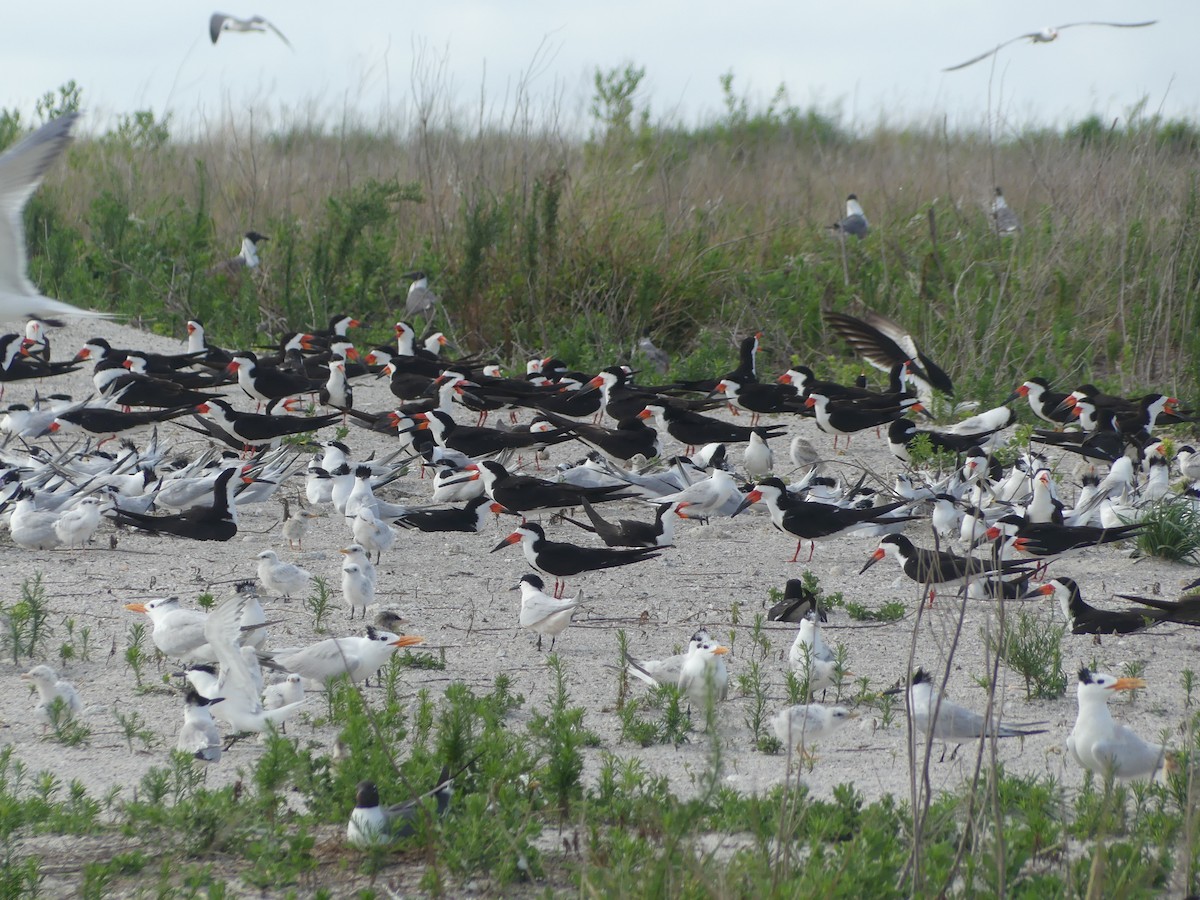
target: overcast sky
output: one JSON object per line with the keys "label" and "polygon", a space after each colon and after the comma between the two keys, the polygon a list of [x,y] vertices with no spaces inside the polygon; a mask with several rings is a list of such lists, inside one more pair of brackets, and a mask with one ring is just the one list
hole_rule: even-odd
{"label": "overcast sky", "polygon": [[[407,121],[412,109],[414,73],[477,117],[481,94],[498,120],[522,81],[539,115],[557,107],[568,124],[586,128],[592,72],[633,63],[647,70],[641,97],[657,120],[665,116],[692,124],[721,110],[720,75],[733,71],[736,91],[764,103],[782,82],[800,107],[840,108],[844,123],[867,127],[879,121],[926,123],[945,114],[951,126],[981,127],[990,108],[1010,127],[1076,120],[1094,112],[1111,120],[1145,97],[1150,111],[1195,119],[1200,108],[1200,4],[1189,0],[1137,2],[1018,0],[853,0],[846,2],[679,0],[580,2],[448,0],[412,3],[399,0],[221,0],[223,13],[268,17],[291,40],[294,52],[273,35],[224,34],[214,47],[208,37],[209,5],[179,0],[97,3],[90,0],[46,0],[7,5],[0,40],[0,106],[32,111],[34,98],[72,78],[81,85],[93,128],[132,110],[172,111],[180,124],[209,121],[226,111],[308,109],[336,115],[349,108],[373,121],[387,105],[394,121]],[[986,62],[955,73],[939,71],[1009,38],[1050,25],[1083,20],[1137,21],[1157,18],[1160,23],[1145,29],[1072,28],[1051,44],[1016,43],[1000,51],[995,68]]]}

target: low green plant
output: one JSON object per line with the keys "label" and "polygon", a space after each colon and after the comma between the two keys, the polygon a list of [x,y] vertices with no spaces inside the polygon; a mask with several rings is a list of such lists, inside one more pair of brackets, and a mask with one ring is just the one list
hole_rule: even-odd
{"label": "low green plant", "polygon": [[135,709],[127,713],[122,711],[119,706],[114,705],[113,714],[127,743],[130,753],[134,753],[134,739],[138,740],[144,750],[152,749],[158,742],[158,738],[154,731]]}
{"label": "low green plant", "polygon": [[143,667],[148,658],[144,648],[147,634],[145,622],[140,620],[130,624],[127,634],[127,643],[124,655],[125,662],[134,673],[136,684],[139,690],[144,689],[143,678]]}
{"label": "low green plant", "polygon": [[22,657],[31,658],[42,656],[43,645],[52,630],[48,624],[49,606],[42,574],[38,571],[34,576],[23,580],[20,587],[20,599],[9,606],[0,608],[5,618],[7,627],[5,636],[10,656],[16,665]]}
{"label": "low green plant", "polygon": [[313,630],[319,633],[324,633],[323,623],[326,616],[331,612],[333,603],[333,596],[327,581],[323,576],[314,576],[312,580],[313,586],[313,592],[304,600],[304,606],[313,614]]}
{"label": "low green plant", "polygon": [[1014,622],[1010,617],[1009,627],[1001,642],[989,634],[988,640],[1003,662],[1022,676],[1025,682],[1026,698],[1057,699],[1065,694],[1068,681],[1062,662],[1062,645],[1065,629],[1062,625],[1048,624],[1025,612],[1019,612]]}
{"label": "low green plant", "polygon": [[877,609],[871,609],[861,604],[853,602],[846,602],[845,607],[847,614],[852,620],[861,621],[894,622],[904,618],[908,609],[902,601],[888,601]]}
{"label": "low green plant", "polygon": [[1137,549],[1144,554],[1168,560],[1196,564],[1200,563],[1200,512],[1191,501],[1177,498],[1167,498],[1152,505],[1138,520],[1142,528],[1136,539]]}
{"label": "low green plant", "polygon": [[55,741],[66,746],[75,747],[89,742],[92,732],[91,728],[74,716],[62,697],[55,697],[46,708],[48,722],[52,737]]}

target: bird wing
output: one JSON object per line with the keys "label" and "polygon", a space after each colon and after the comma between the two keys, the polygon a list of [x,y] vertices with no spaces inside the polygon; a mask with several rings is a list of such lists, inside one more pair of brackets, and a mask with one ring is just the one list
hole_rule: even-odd
{"label": "bird wing", "polygon": [[273,658],[290,671],[315,680],[325,680],[352,669],[357,661],[358,657],[352,642],[346,639],[328,639],[284,655],[276,654]]}
{"label": "bird wing", "polygon": [[1124,28],[1135,28],[1146,27],[1157,23],[1158,20],[1148,20],[1148,21],[1129,23],[1124,23],[1101,21],[1088,21],[1076,22],[1055,26],[1055,30],[1060,31],[1070,27],[1087,26],[1102,26]]}
{"label": "bird wing", "polygon": [[209,29],[212,42],[214,44],[218,41],[222,28],[227,16],[221,13],[214,13],[210,18],[210,24]]}
{"label": "bird wing", "polygon": [[23,223],[23,209],[29,198],[41,183],[46,173],[71,140],[71,130],[80,114],[72,111],[44,125],[0,156],[0,261],[0,293],[37,296],[39,292],[26,276],[27,259]]}
{"label": "bird wing", "polygon": [[213,650],[220,668],[218,692],[232,708],[235,703],[252,714],[261,711],[261,703],[253,676],[240,648],[241,622],[247,601],[245,597],[235,595],[225,600],[208,615],[204,628],[204,634]]}
{"label": "bird wing", "polygon": [[1105,762],[1112,770],[1115,776],[1129,778],[1152,773],[1161,765],[1166,749],[1161,745],[1147,742],[1126,726],[1118,725],[1111,737],[1097,741],[1092,748],[1095,757]]}
{"label": "bird wing", "polygon": [[962,69],[981,61],[995,54],[1005,47],[1020,40],[1031,39],[1041,34],[1038,32],[1030,32],[1015,37],[995,46],[995,47],[976,56],[966,61],[950,67],[944,68],[942,72],[948,72]]}

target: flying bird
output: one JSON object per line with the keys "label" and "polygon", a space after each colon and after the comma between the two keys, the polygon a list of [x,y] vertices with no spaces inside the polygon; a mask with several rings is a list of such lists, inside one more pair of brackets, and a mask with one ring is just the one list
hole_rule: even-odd
{"label": "flying bird", "polygon": [[210,36],[214,46],[223,31],[244,33],[253,32],[265,33],[268,29],[276,34],[290,49],[294,49],[285,36],[271,23],[261,16],[257,15],[242,19],[219,12],[213,14],[210,19]]}
{"label": "flying bird", "polygon": [[24,207],[52,164],[62,153],[71,139],[71,130],[80,116],[72,112],[51,121],[23,139],[0,156],[0,321],[10,321],[30,317],[49,318],[66,315],[100,317],[104,314],[83,310],[64,302],[43,296],[28,278],[23,215]]}
{"label": "flying bird", "polygon": [[966,61],[941,70],[945,72],[960,70],[983,60],[995,54],[1008,45],[1027,39],[1033,43],[1051,43],[1059,37],[1060,32],[1068,28],[1082,26],[1101,26],[1123,28],[1136,28],[1145,27],[1156,24],[1157,20],[1150,20],[1145,22],[1127,23],[1092,21],[1076,22],[1052,27],[1048,26],[1039,31],[1023,34],[1008,40]]}

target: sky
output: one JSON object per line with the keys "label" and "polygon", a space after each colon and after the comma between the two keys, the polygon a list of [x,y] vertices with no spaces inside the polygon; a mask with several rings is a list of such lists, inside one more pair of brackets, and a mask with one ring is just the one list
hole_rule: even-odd
{"label": "sky", "polygon": [[[212,6],[182,0],[134,0],[118,4],[77,0],[9,4],[0,38],[0,106],[32,114],[35,98],[73,78],[83,89],[84,107],[95,130],[132,111],[171,112],[180,127],[202,127],[226,114],[306,114],[337,121],[348,111],[364,120],[410,126],[417,99],[432,97],[466,121],[509,122],[524,95],[531,118],[587,131],[593,72],[633,64],[647,71],[636,100],[653,118],[689,125],[714,118],[722,111],[721,74],[733,72],[735,92],[760,109],[782,83],[794,105],[839,111],[844,126],[945,122],[952,128],[981,129],[989,119],[1002,128],[1069,123],[1094,113],[1111,122],[1141,101],[1169,118],[1200,118],[1200,58],[1193,49],[1200,32],[1200,4],[1187,0],[1069,0],[855,0],[851,2],[671,0],[580,2],[449,0],[415,3],[392,0],[221,0],[220,11],[239,16],[263,15],[280,29],[294,50],[271,34],[224,34],[214,47],[207,32]],[[1133,22],[1151,19],[1159,23],[1143,29],[1072,27],[1052,44],[1013,43],[990,60],[956,73],[940,71],[1017,35],[1068,22],[1099,20]]]}

